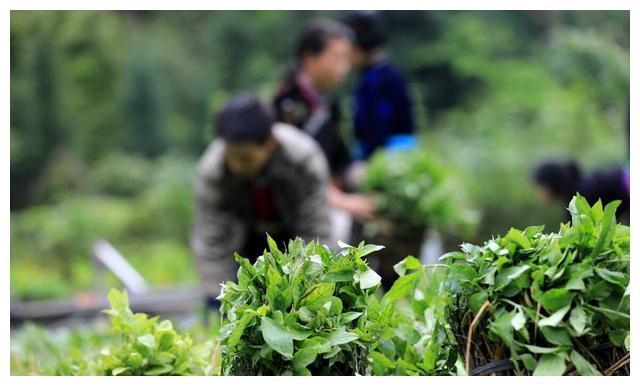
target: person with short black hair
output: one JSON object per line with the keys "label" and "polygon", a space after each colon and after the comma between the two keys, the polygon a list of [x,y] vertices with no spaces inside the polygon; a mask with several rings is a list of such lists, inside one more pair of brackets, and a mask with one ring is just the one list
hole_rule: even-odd
{"label": "person with short black hair", "polygon": [[583,175],[578,164],[574,161],[567,162],[546,162],[536,167],[533,173],[533,178],[539,197],[546,202],[561,202],[566,208],[573,196],[577,193],[585,197],[588,202],[592,205],[600,199],[604,205],[615,200],[622,200],[617,210],[618,218],[627,219],[629,215],[630,196],[629,181],[629,167],[614,167],[597,170],[588,175]]}
{"label": "person with short black hair", "polygon": [[216,304],[213,300],[220,290],[220,284],[235,278],[237,268],[233,255],[236,250],[241,256],[254,260],[266,247],[266,232],[280,244],[298,236],[308,241],[317,240],[326,244],[330,230],[327,195],[328,166],[320,148],[312,138],[290,125],[275,122],[272,107],[249,95],[242,95],[232,99],[219,111],[214,120],[217,139],[212,142],[199,161],[194,186],[196,206],[194,220],[190,235],[190,244],[199,272],[204,293],[210,306]]}
{"label": "person with short black hair", "polygon": [[356,141],[356,159],[367,160],[377,149],[390,145],[393,140],[412,135],[414,131],[414,124],[411,99],[404,78],[397,67],[390,59],[385,48],[386,35],[382,21],[376,11],[354,11],[348,13],[343,19],[343,23],[353,31],[355,38],[355,46],[352,52],[352,65],[360,71],[360,79],[355,91],[353,120],[354,134]]}
{"label": "person with short black hair", "polygon": [[311,22],[300,34],[295,51],[295,63],[288,71],[276,94],[274,101],[277,120],[294,125],[314,138],[323,150],[329,163],[332,179],[329,189],[329,200],[332,206],[340,212],[364,221],[372,218],[374,214],[374,204],[370,198],[361,194],[348,192],[348,182],[349,168],[352,162],[350,153],[341,131],[341,114],[338,102],[332,92],[344,81],[350,70],[350,59],[353,35],[349,29],[342,24],[331,20],[320,19]]}

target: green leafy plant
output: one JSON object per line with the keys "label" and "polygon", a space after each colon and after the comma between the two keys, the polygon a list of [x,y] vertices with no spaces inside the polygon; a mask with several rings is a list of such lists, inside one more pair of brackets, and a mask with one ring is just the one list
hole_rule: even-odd
{"label": "green leafy plant", "polygon": [[96,365],[96,373],[100,375],[207,375],[211,373],[210,357],[212,348],[207,345],[196,345],[188,335],[182,336],[174,330],[171,322],[167,320],[158,323],[158,317],[149,318],[145,313],[133,313],[129,308],[127,293],[112,289],[108,296],[112,308],[103,312],[111,316],[113,339],[111,345],[104,349]]}
{"label": "green leafy plant", "polygon": [[[472,231],[478,219],[477,213],[471,210],[466,206],[460,190],[448,169],[436,162],[430,154],[422,149],[410,151],[398,151],[388,152],[380,151],[373,155],[366,168],[363,184],[363,190],[377,193],[377,206],[385,221],[393,226],[393,234],[405,238],[421,237],[426,229],[433,228],[444,233],[469,235]],[[369,227],[376,227],[368,232],[374,234],[381,229],[384,229],[384,225],[373,223]]]}
{"label": "green leafy plant", "polygon": [[446,283],[448,267],[442,265],[424,266],[414,256],[409,256],[394,266],[394,270],[400,276],[382,299],[382,304],[397,304],[397,308],[385,333],[374,351],[370,353],[368,358],[372,365],[372,374],[377,375],[454,375],[462,373],[463,364],[456,348],[456,341],[449,323],[449,307],[452,301],[451,292]]}
{"label": "green leafy plant", "polygon": [[510,357],[515,374],[552,375],[574,374],[588,375],[611,374],[629,367],[628,339],[630,322],[629,273],[630,228],[616,223],[615,210],[619,202],[609,203],[604,209],[600,201],[591,207],[584,198],[578,195],[569,204],[572,222],[561,225],[558,233],[543,233],[541,226],[528,227],[523,231],[512,228],[505,236],[490,240],[482,246],[463,244],[462,251],[447,254],[442,258],[449,264],[448,275],[449,287],[457,301],[451,305],[451,324],[460,338],[459,347],[465,350],[466,370]]}
{"label": "green leafy plant", "polygon": [[377,338],[393,314],[393,306],[381,308],[373,296],[380,283],[380,276],[368,267],[363,257],[383,247],[361,243],[357,247],[341,244],[342,250],[336,253],[314,242],[306,244],[299,238],[289,242],[287,251],[281,252],[272,238],[268,238],[269,249],[252,264],[245,258],[235,254],[239,266],[237,283],[229,281],[224,284],[220,297],[221,301],[222,326],[219,330],[217,352],[226,354],[213,360],[222,375],[299,375],[322,374],[341,375],[366,374],[369,369],[367,358],[368,351],[377,344]]}

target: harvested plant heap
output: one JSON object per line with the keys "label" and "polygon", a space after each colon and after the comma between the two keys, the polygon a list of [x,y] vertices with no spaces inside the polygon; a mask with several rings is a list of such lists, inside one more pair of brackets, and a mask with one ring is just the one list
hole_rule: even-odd
{"label": "harvested plant heap", "polygon": [[211,355],[211,348],[206,345],[195,345],[189,335],[183,336],[174,331],[171,321],[165,320],[158,323],[158,317],[149,318],[145,313],[133,313],[129,308],[127,293],[112,289],[108,296],[112,308],[103,312],[111,316],[113,339],[112,344],[103,350],[98,361],[95,365],[95,374],[100,375],[211,375],[210,361]]}
{"label": "harvested plant heap", "polygon": [[415,257],[409,256],[394,266],[394,270],[400,276],[381,300],[384,305],[395,304],[395,311],[388,328],[384,330],[374,351],[369,354],[369,360],[372,365],[372,374],[377,375],[457,375],[464,374],[463,363],[456,346],[456,340],[449,323],[450,306],[452,299],[450,290],[447,285],[447,267],[442,265],[423,266]]}
{"label": "harvested plant heap", "polygon": [[235,254],[239,266],[237,283],[227,281],[220,296],[222,323],[214,356],[215,370],[224,375],[305,375],[314,374],[341,375],[366,374],[371,370],[366,356],[376,344],[381,331],[387,328],[393,313],[393,306],[383,307],[372,297],[380,282],[380,278],[361,258],[383,247],[361,244],[356,247],[341,244],[342,250],[336,253],[314,242],[306,244],[300,239],[290,241],[287,251],[280,251],[272,239],[268,238],[269,249],[252,264],[247,259]]}
{"label": "harvested plant heap", "polygon": [[[468,235],[473,231],[478,219],[477,213],[466,206],[462,194],[449,170],[436,162],[424,149],[408,151],[377,151],[367,165],[363,181],[363,190],[378,193],[376,205],[387,222],[394,225],[393,234],[404,238],[421,237],[426,229],[433,228],[443,233]],[[384,224],[374,223],[368,224],[368,234],[374,235],[384,229]]]}
{"label": "harvested plant heap", "polygon": [[577,195],[570,203],[571,224],[562,224],[558,233],[542,233],[543,226],[530,227],[522,231],[512,228],[504,237],[491,240],[480,246],[463,243],[462,252],[452,252],[440,258],[449,264],[448,278],[454,301],[451,306],[451,324],[459,339],[459,348],[465,359],[467,372],[485,367],[487,372],[497,372],[500,362],[507,362],[506,372],[513,374],[554,375],[571,374],[591,375],[629,374],[629,336],[630,322],[629,273],[630,239],[628,226],[616,224],[615,210],[619,202],[610,203],[604,209],[600,201],[591,208],[584,198]]}

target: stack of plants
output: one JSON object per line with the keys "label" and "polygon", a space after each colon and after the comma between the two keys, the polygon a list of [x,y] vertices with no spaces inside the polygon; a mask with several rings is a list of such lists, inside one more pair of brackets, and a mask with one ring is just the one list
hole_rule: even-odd
{"label": "stack of plants", "polygon": [[450,324],[458,338],[458,350],[465,357],[466,373],[502,373],[522,375],[561,375],[566,374],[597,375],[629,374],[629,344],[630,319],[629,272],[630,240],[628,227],[616,223],[615,210],[620,202],[611,202],[604,209],[600,201],[591,207],[583,197],[577,196],[570,202],[571,223],[562,224],[557,233],[543,233],[542,227],[530,227],[522,231],[513,228],[503,237],[492,239],[482,246],[463,244],[462,251],[449,253],[442,258],[448,265],[448,287],[451,292]]}
{"label": "stack of plants", "polygon": [[382,307],[373,296],[381,280],[380,276],[368,267],[363,257],[383,247],[361,243],[357,247],[341,244],[342,249],[337,253],[314,242],[306,244],[300,239],[291,241],[286,251],[280,251],[274,241],[268,238],[269,249],[252,264],[245,258],[235,254],[239,266],[237,283],[227,281],[220,296],[221,302],[222,325],[219,334],[218,352],[225,354],[213,363],[220,363],[219,372],[224,375],[344,375],[367,374],[369,367],[367,356],[392,318],[393,306]]}
{"label": "stack of plants", "polygon": [[103,312],[111,316],[112,326],[112,341],[110,345],[101,351],[99,358],[93,367],[96,375],[211,375],[210,359],[211,355],[211,347],[207,344],[198,345],[187,335],[177,334],[169,320],[159,322],[157,317],[150,318],[144,313],[134,313],[129,309],[127,292],[122,292],[112,289],[108,296],[112,308]]}
{"label": "stack of plants", "polygon": [[[458,235],[469,235],[473,230],[478,219],[477,213],[467,207],[461,190],[452,176],[450,168],[445,167],[434,160],[432,155],[424,149],[408,151],[378,151],[372,156],[365,170],[362,186],[365,191],[376,193],[376,204],[385,222],[368,224],[367,236],[373,236],[379,233],[391,233],[394,237],[404,239],[421,239],[426,229],[432,228],[442,233]],[[388,226],[394,228],[389,231]]]}

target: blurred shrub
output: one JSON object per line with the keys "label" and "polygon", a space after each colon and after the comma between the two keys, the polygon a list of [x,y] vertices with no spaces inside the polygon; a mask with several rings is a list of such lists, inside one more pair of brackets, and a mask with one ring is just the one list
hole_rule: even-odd
{"label": "blurred shrub", "polygon": [[142,157],[121,153],[111,153],[96,162],[88,173],[85,185],[90,192],[116,196],[123,196],[128,197],[137,195],[145,189],[150,183],[152,169],[149,161]]}

